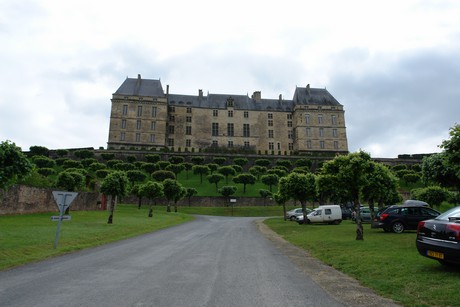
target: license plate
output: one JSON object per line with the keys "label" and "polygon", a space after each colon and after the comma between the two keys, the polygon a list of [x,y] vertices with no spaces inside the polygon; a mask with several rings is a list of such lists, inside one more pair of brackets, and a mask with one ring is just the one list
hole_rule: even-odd
{"label": "license plate", "polygon": [[444,259],[444,254],[442,253],[429,250],[428,249],[427,254],[428,256],[439,259]]}

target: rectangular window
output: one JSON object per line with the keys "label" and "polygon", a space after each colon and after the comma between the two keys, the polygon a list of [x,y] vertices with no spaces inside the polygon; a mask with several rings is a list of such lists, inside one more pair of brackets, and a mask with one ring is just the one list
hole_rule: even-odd
{"label": "rectangular window", "polygon": [[140,142],[141,138],[141,134],[140,133],[136,133],[135,140],[136,142]]}
{"label": "rectangular window", "polygon": [[232,123],[228,123],[227,126],[227,136],[234,136],[234,124]]}
{"label": "rectangular window", "polygon": [[269,142],[269,150],[274,150],[274,143],[273,142]]}
{"label": "rectangular window", "polygon": [[122,115],[123,113],[123,115],[127,115],[128,113],[128,105],[123,105]]}
{"label": "rectangular window", "polygon": [[192,108],[191,107],[187,107],[186,112],[187,113],[192,113]]}
{"label": "rectangular window", "polygon": [[249,112],[248,111],[244,111],[244,118],[248,118],[249,116]]}
{"label": "rectangular window", "polygon": [[268,138],[274,138],[274,131],[272,130],[268,130]]}
{"label": "rectangular window", "polygon": [[120,140],[123,141],[125,141],[125,132],[121,132],[120,136]]}
{"label": "rectangular window", "polygon": [[311,128],[306,128],[306,135],[307,137],[311,137]]}
{"label": "rectangular window", "polygon": [[250,125],[248,124],[243,124],[243,137],[250,137]]}
{"label": "rectangular window", "polygon": [[272,113],[268,113],[268,115],[267,113],[268,119],[273,119],[273,114]]}
{"label": "rectangular window", "polygon": [[287,127],[292,127],[292,121],[288,121],[287,123]]}
{"label": "rectangular window", "polygon": [[151,128],[150,126],[151,130],[155,130],[156,128],[156,122],[154,121],[151,122]]}
{"label": "rectangular window", "polygon": [[306,124],[310,124],[310,114],[306,114],[305,117],[305,122]]}
{"label": "rectangular window", "polygon": [[218,146],[218,141],[214,140],[212,142],[212,147],[217,148]]}
{"label": "rectangular window", "polygon": [[247,141],[244,142],[244,147],[247,148],[251,147],[250,146],[250,143]]}
{"label": "rectangular window", "polygon": [[338,141],[334,141],[334,149],[339,149],[339,145]]}
{"label": "rectangular window", "polygon": [[233,110],[228,110],[228,117],[233,117]]}
{"label": "rectangular window", "polygon": [[175,116],[173,115],[169,115],[169,121],[174,122],[175,120]]}
{"label": "rectangular window", "polygon": [[216,117],[218,116],[218,110],[213,110],[213,116]]}
{"label": "rectangular window", "polygon": [[152,117],[155,117],[153,118],[157,117],[157,108],[158,107],[154,106],[152,108]]}
{"label": "rectangular window", "polygon": [[337,129],[333,129],[332,131],[332,135],[333,137],[337,137],[338,136]]}
{"label": "rectangular window", "polygon": [[318,124],[322,124],[323,122],[323,117],[320,113],[320,115],[318,115]]}
{"label": "rectangular window", "polygon": [[186,147],[191,147],[191,139],[186,139]]}
{"label": "rectangular window", "polygon": [[136,129],[139,130],[141,129],[141,120],[137,120],[136,125]]}
{"label": "rectangular window", "polygon": [[323,149],[325,148],[325,142],[324,141],[320,141],[320,148]]}
{"label": "rectangular window", "polygon": [[332,115],[331,118],[332,125],[337,125],[337,119],[336,115]]}
{"label": "rectangular window", "polygon": [[190,116],[186,116],[186,122],[191,123],[192,121],[192,117]]}
{"label": "rectangular window", "polygon": [[292,114],[287,114],[287,118],[288,120],[292,120]]}
{"label": "rectangular window", "polygon": [[324,128],[319,128],[319,137],[324,137]]}
{"label": "rectangular window", "polygon": [[293,150],[294,148],[293,143],[288,143],[288,148],[289,150]]}
{"label": "rectangular window", "polygon": [[174,146],[174,139],[170,138],[168,140],[168,146],[172,146],[170,147]]}
{"label": "rectangular window", "polygon": [[137,116],[139,117],[142,116],[142,106],[138,106],[137,112]]}
{"label": "rectangular window", "polygon": [[278,141],[277,145],[277,149],[280,150],[281,150],[281,145]]}
{"label": "rectangular window", "polygon": [[228,141],[228,147],[231,148],[233,147],[233,141]]}
{"label": "rectangular window", "polygon": [[311,140],[307,140],[307,143],[306,144],[308,149],[311,149],[312,148],[312,144]]}
{"label": "rectangular window", "polygon": [[288,139],[293,139],[294,137],[293,136],[293,132],[294,131],[290,130],[288,132]]}
{"label": "rectangular window", "polygon": [[121,126],[122,129],[126,129],[126,119],[122,119]]}
{"label": "rectangular window", "polygon": [[155,134],[150,134],[150,142],[153,143],[155,142]]}
{"label": "rectangular window", "polygon": [[219,134],[219,123],[212,123],[212,136],[218,136]]}
{"label": "rectangular window", "polygon": [[173,106],[169,106],[169,112],[174,113],[175,111],[175,107]]}
{"label": "rectangular window", "polygon": [[192,135],[192,127],[190,126],[186,126],[186,135]]}
{"label": "rectangular window", "polygon": [[174,134],[174,129],[175,131],[174,127],[176,126],[168,126],[168,133],[170,134]]}
{"label": "rectangular window", "polygon": [[273,121],[274,120],[270,119],[268,121],[268,126],[273,126]]}

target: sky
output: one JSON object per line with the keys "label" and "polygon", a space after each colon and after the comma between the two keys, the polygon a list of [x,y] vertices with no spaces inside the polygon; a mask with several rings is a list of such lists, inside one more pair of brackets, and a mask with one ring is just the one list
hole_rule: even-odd
{"label": "sky", "polygon": [[260,90],[263,98],[277,99],[280,93],[286,99],[292,99],[296,86],[326,89],[344,106],[349,152],[366,151],[376,158],[395,158],[400,154],[439,153],[442,141],[449,138],[449,129],[460,122],[460,0],[384,0],[261,1],[171,0],[166,1],[30,0],[0,0],[0,141],[10,140],[26,151],[31,146],[44,146],[50,149],[92,147],[107,147],[111,97],[127,77],[133,78],[160,79],[164,89],[169,85],[170,93],[196,95],[201,88],[204,93],[249,95]]}

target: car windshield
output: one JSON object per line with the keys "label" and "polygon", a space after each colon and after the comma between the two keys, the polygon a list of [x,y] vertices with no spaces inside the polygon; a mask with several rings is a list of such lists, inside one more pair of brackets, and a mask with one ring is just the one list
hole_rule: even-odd
{"label": "car windshield", "polygon": [[449,220],[449,217],[459,217],[460,219],[460,206],[453,208],[443,213],[437,217],[435,218],[438,220]]}

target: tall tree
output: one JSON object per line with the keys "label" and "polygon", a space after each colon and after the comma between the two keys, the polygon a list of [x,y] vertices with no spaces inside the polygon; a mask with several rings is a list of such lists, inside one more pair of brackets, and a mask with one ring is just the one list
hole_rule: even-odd
{"label": "tall tree", "polygon": [[187,197],[188,201],[189,208],[191,205],[191,197],[192,197],[198,193],[198,191],[194,188],[188,187],[187,189],[186,187],[186,192],[185,197]]}
{"label": "tall tree", "polygon": [[360,215],[360,197],[364,188],[369,184],[368,181],[369,176],[375,169],[374,165],[369,154],[360,150],[359,152],[349,154],[345,156],[337,156],[332,160],[324,163],[321,169],[321,174],[326,175],[335,176],[338,189],[346,191],[354,203],[356,214],[356,223],[357,227],[356,232],[356,240],[364,240],[364,235]]}
{"label": "tall tree", "polygon": [[262,183],[269,186],[269,191],[272,192],[272,188],[273,186],[278,184],[279,180],[279,176],[276,174],[266,174],[268,175],[263,175],[261,178]]}
{"label": "tall tree", "polygon": [[217,172],[225,176],[226,182],[227,185],[228,183],[228,177],[230,176],[234,176],[236,173],[235,169],[231,166],[222,166],[217,169]]}
{"label": "tall tree", "polygon": [[178,182],[175,180],[169,179],[167,179],[163,181],[163,191],[164,195],[168,201],[167,208],[167,212],[171,212],[170,203],[172,201],[174,202],[175,212],[177,212],[177,201],[178,201],[184,197],[186,193],[186,189]]}
{"label": "tall tree", "polygon": [[149,210],[148,217],[153,217],[152,200],[154,205],[156,205],[156,199],[162,196],[163,196],[163,187],[161,183],[150,181],[149,181],[144,184],[140,186],[140,194],[145,197],[149,199]]}
{"label": "tall tree", "polygon": [[216,193],[218,190],[218,183],[224,179],[225,177],[223,175],[219,174],[212,174],[208,176],[207,177],[207,178],[210,184],[215,184],[216,189]]}
{"label": "tall tree", "polygon": [[229,202],[231,195],[233,195],[237,190],[238,189],[234,186],[222,186],[218,191],[218,193],[222,195],[225,199],[226,197],[227,203],[226,201],[227,207],[230,202],[230,200]]}
{"label": "tall tree", "polygon": [[285,221],[287,220],[286,217],[286,202],[287,202],[289,198],[285,195],[282,194],[278,192],[278,193],[273,194],[273,198],[275,202],[283,207],[283,216]]}
{"label": "tall tree", "polygon": [[24,178],[31,173],[33,168],[31,162],[27,159],[26,155],[22,153],[21,148],[17,146],[13,143],[9,141],[2,141],[0,145],[0,189],[2,190],[6,189],[11,185],[16,183],[20,179]]}
{"label": "tall tree", "polygon": [[292,173],[287,176],[280,179],[278,193],[286,199],[292,199],[296,201],[300,201],[302,209],[304,220],[305,221],[307,220],[306,203],[308,200],[312,201],[316,199],[316,182],[315,175],[311,174],[306,174]]}
{"label": "tall tree", "polygon": [[200,176],[200,182],[202,185],[203,179],[203,175],[208,175],[210,171],[210,169],[205,165],[194,165],[192,168],[194,174],[199,174]]}
{"label": "tall tree", "polygon": [[100,190],[106,195],[111,195],[110,212],[108,220],[108,224],[113,224],[113,218],[115,207],[115,199],[126,195],[128,190],[129,181],[127,177],[125,172],[119,171],[114,171],[108,175],[102,182]]}
{"label": "tall tree", "polygon": [[247,173],[243,173],[233,177],[233,181],[236,183],[243,184],[243,193],[246,193],[246,186],[249,184],[255,184],[256,180],[256,178],[254,175]]}

